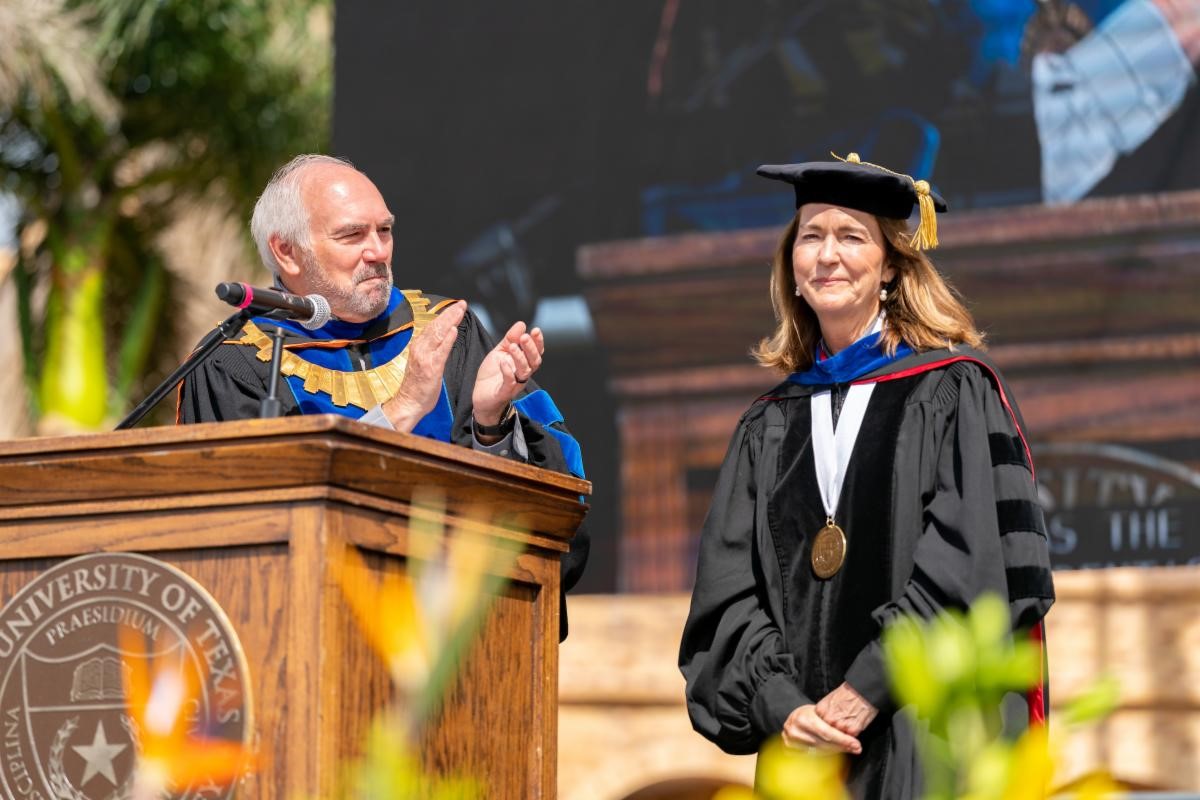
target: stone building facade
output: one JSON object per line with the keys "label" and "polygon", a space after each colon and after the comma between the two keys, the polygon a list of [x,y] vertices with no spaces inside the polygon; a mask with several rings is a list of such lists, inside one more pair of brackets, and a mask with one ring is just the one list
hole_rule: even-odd
{"label": "stone building facade", "polygon": [[[1104,722],[1071,735],[1056,779],[1062,783],[1096,769],[1107,769],[1121,782],[1134,788],[1200,792],[1200,567],[1132,568],[1061,572],[1055,577],[1058,601],[1047,619],[1052,709],[1104,674],[1117,675],[1123,688],[1119,709]],[[754,758],[727,756],[691,729],[684,704],[682,679],[676,667],[676,654],[689,599],[687,595],[591,595],[571,599],[572,633],[560,650],[559,800],[707,800],[719,785],[752,783]]]}

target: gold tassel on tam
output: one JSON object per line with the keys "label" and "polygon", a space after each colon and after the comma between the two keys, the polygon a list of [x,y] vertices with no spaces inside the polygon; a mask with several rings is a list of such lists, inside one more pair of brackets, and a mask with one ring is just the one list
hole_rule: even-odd
{"label": "gold tassel on tam", "polygon": [[918,180],[913,183],[918,196],[920,220],[916,231],[909,242],[916,250],[927,250],[936,248],[939,244],[937,233],[936,211],[928,182],[922,180]]}
{"label": "gold tassel on tam", "polygon": [[910,240],[911,246],[918,250],[927,250],[936,248],[939,244],[937,232],[936,210],[932,196],[930,184],[924,180],[915,180],[910,176],[870,162],[862,162],[858,153],[852,152],[844,159],[831,151],[832,156],[839,161],[872,167],[907,180],[911,182],[917,195],[920,217],[918,226]]}

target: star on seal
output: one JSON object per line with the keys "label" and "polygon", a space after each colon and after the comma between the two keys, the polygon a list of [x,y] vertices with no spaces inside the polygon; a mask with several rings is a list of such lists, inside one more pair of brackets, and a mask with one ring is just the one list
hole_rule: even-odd
{"label": "star on seal", "polygon": [[80,784],[85,785],[96,775],[103,775],[112,785],[117,786],[117,780],[113,767],[113,759],[121,752],[127,748],[127,744],[109,744],[107,738],[102,720],[99,720],[91,745],[76,745],[71,748],[86,761],[86,768]]}

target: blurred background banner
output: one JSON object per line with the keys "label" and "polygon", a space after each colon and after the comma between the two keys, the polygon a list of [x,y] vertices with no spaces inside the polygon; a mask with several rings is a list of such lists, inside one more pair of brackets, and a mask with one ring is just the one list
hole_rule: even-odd
{"label": "blurred background banner", "polygon": [[[1187,563],[1200,556],[1200,522],[1195,505],[1200,428],[1182,419],[1196,392],[1200,230],[1200,94],[1195,89],[1200,3],[1193,0],[948,0],[729,3],[675,0],[646,3],[516,0],[510,3],[416,2],[380,7],[365,0],[341,0],[337,5],[333,143],[378,181],[399,219],[395,266],[399,283],[460,294],[485,307],[495,328],[531,316],[546,328],[551,354],[543,370],[581,439],[596,488],[593,522],[599,533],[585,586],[601,590],[670,591],[690,589],[695,544],[719,460],[737,415],[776,379],[751,365],[746,350],[771,327],[766,270],[777,234],[792,212],[791,195],[753,175],[756,164],[823,159],[848,152],[934,182],[951,205],[937,262],[965,294],[1017,390],[1036,442],[1120,443],[1128,458],[1119,465],[1075,450],[1047,450],[1045,498],[1055,505],[1059,567]],[[1145,460],[1169,463],[1170,480],[1159,484]]]}

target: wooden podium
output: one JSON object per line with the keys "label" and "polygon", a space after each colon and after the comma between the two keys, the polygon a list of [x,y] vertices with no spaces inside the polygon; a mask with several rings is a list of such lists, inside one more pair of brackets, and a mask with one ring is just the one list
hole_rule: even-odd
{"label": "wooden podium", "polygon": [[375,569],[405,556],[405,531],[414,487],[433,487],[444,493],[450,518],[480,503],[512,513],[516,530],[493,528],[492,535],[519,539],[524,547],[448,697],[446,706],[423,740],[424,762],[437,772],[459,772],[485,780],[488,798],[554,798],[556,789],[556,708],[559,614],[559,559],[587,509],[579,497],[591,491],[587,482],[447,444],[370,427],[338,417],[321,416],[137,430],[87,436],[0,442],[0,601],[6,601],[42,571],[66,558],[101,551],[137,552],[172,564],[200,582],[224,609],[244,648],[252,693],[253,731],[265,763],[239,790],[239,797],[285,798],[329,796],[342,759],[357,752],[369,718],[391,697],[386,669],[366,644],[327,569],[328,544],[341,540],[361,548]]}

